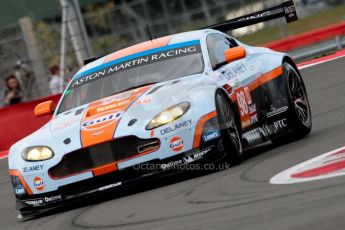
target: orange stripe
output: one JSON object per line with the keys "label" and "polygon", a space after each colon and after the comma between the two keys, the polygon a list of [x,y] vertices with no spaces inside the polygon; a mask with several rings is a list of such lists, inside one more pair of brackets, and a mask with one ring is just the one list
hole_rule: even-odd
{"label": "orange stripe", "polygon": [[[276,78],[282,75],[282,66],[280,66],[275,69],[263,74],[254,81],[248,85],[246,86],[248,87],[250,91],[252,91],[263,85]],[[236,93],[234,93],[231,95],[231,99],[233,102],[237,100]],[[246,87],[245,85],[244,87]]]}
{"label": "orange stripe", "polygon": [[170,41],[172,38],[172,36],[168,36],[160,38],[156,39],[151,40],[153,41],[148,41],[141,43],[135,45],[118,51],[111,54],[105,59],[105,63],[130,55],[148,50],[152,49],[157,48],[168,45]]}
{"label": "orange stripe", "polygon": [[20,171],[14,169],[10,169],[9,171],[9,175],[12,176],[17,176],[23,185],[26,191],[29,195],[32,195],[33,194],[32,191],[26,182],[23,176]]}
{"label": "orange stripe", "polygon": [[196,131],[194,137],[193,148],[196,148],[200,146],[200,142],[202,134],[202,131],[205,123],[212,118],[216,117],[217,115],[216,111],[214,111],[205,115],[201,118],[199,120],[196,127]]}
{"label": "orange stripe", "polygon": [[279,67],[261,75],[257,80],[253,82],[248,85],[250,91],[252,91],[257,88],[276,78],[282,75],[282,66],[279,66]]}

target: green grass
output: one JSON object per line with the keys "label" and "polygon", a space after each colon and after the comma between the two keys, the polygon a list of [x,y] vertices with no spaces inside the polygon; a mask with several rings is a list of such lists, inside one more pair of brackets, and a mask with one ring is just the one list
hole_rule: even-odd
{"label": "green grass", "polygon": [[[320,12],[316,13],[310,16],[304,18],[292,23],[287,24],[287,29],[288,35],[293,35],[302,33],[336,23],[341,22],[339,21],[345,20],[345,4]],[[268,27],[255,33],[239,38],[242,42],[252,45],[261,45],[265,43],[269,42],[283,38],[283,34],[281,28],[277,27]]]}

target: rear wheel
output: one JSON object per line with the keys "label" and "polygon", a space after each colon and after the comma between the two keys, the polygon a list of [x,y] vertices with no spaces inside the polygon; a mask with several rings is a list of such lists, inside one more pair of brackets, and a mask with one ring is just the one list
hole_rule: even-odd
{"label": "rear wheel", "polygon": [[236,165],[241,161],[242,153],[242,144],[241,137],[238,125],[236,123],[236,119],[235,114],[228,101],[229,99],[225,97],[222,93],[218,92],[216,95],[216,104],[218,120],[220,130],[222,138],[223,145],[227,154],[227,161],[232,165]]}
{"label": "rear wheel", "polygon": [[299,139],[307,135],[311,132],[312,124],[312,120],[310,107],[306,89],[303,80],[301,76],[294,66],[289,63],[285,62],[283,65],[283,77],[285,80],[285,82],[289,106],[289,123],[292,129],[290,133],[278,139],[274,140],[274,142],[288,141],[293,140]]}

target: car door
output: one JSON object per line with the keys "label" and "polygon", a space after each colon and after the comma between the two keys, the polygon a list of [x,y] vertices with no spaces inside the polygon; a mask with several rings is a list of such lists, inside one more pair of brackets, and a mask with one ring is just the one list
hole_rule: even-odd
{"label": "car door", "polygon": [[242,130],[245,130],[259,123],[260,119],[265,118],[258,113],[262,104],[262,99],[263,95],[260,88],[256,88],[257,84],[257,80],[261,73],[261,63],[256,61],[255,57],[251,57],[249,54],[244,58],[224,65],[216,69],[217,64],[225,61],[224,52],[228,49],[238,46],[236,41],[226,35],[216,33],[208,35],[207,39],[207,43],[211,64],[218,76],[219,84],[227,88],[231,87],[231,91],[227,90],[230,93],[232,101],[237,105],[238,112],[240,116]]}

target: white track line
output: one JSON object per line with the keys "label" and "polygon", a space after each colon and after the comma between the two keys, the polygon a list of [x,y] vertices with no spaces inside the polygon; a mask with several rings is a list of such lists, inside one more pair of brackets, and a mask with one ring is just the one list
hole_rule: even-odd
{"label": "white track line", "polygon": [[344,58],[345,56],[345,55],[344,55],[337,57],[326,60],[325,60],[318,62],[305,65],[304,65],[300,67],[298,67],[300,70],[315,66],[317,65],[326,63],[332,61],[342,58]]}

